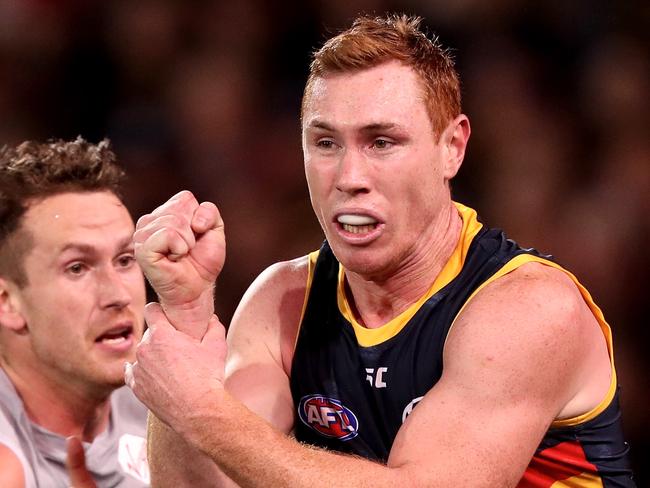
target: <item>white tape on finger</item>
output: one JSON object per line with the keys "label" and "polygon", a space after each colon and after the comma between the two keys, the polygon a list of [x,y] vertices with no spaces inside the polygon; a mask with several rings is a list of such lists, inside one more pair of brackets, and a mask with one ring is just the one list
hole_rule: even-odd
{"label": "white tape on finger", "polygon": [[129,388],[133,389],[135,385],[135,381],[134,377],[133,370],[134,363],[125,362],[124,369],[124,379],[126,384]]}

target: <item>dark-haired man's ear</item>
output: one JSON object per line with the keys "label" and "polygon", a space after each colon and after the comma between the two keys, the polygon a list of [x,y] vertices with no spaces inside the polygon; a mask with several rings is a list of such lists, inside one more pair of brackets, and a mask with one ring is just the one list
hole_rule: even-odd
{"label": "dark-haired man's ear", "polygon": [[0,326],[16,331],[20,331],[26,327],[26,322],[20,311],[17,295],[17,287],[12,283],[4,278],[0,278]]}

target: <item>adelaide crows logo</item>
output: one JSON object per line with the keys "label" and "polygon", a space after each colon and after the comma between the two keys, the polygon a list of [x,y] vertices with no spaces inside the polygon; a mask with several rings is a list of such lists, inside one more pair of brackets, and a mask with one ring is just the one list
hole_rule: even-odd
{"label": "adelaide crows logo", "polygon": [[314,394],[303,397],[300,401],[298,408],[299,416],[302,422],[322,435],[328,437],[336,438],[345,441],[352,439],[358,435],[358,421],[355,415],[351,410],[347,408],[337,399],[329,398],[319,394]]}

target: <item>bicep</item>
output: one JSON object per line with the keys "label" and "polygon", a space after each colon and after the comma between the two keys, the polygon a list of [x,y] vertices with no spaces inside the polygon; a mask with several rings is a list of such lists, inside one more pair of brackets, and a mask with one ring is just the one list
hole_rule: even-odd
{"label": "bicep", "polygon": [[25,488],[25,473],[21,462],[16,454],[10,448],[3,444],[0,444],[0,486],[10,488]]}
{"label": "bicep", "polygon": [[483,392],[476,394],[476,389],[453,384],[453,378],[443,379],[418,403],[401,428],[392,447],[388,463],[389,467],[403,468],[406,473],[411,473],[419,480],[435,481],[435,486],[471,486],[476,487],[515,486],[521,477],[544,433],[550,423],[551,416],[546,414],[532,401],[527,404],[511,402]]}
{"label": "bicep", "polygon": [[247,356],[253,353],[249,351],[244,353],[247,357],[239,357],[235,360],[231,360],[225,383],[226,389],[236,398],[252,411],[270,423],[284,433],[289,433],[293,426],[293,409],[288,377],[281,367],[267,357],[267,353],[261,352],[253,356]]}
{"label": "bicep", "polygon": [[291,358],[304,298],[307,273],[306,260],[302,259],[272,266],[259,277],[248,290],[236,312],[228,332],[228,355],[226,369],[226,389],[250,409],[284,433],[288,433],[293,429],[294,413],[289,381]]}
{"label": "bicep", "polygon": [[573,360],[579,353],[580,327],[574,327],[574,315],[570,306],[555,301],[546,294],[550,287],[546,281],[524,283],[515,275],[477,295],[455,322],[445,345],[443,374],[439,381],[415,408],[398,433],[389,458],[389,465],[445,485],[478,486],[515,486],[521,477],[544,434],[558,413],[574,394],[576,375]]}

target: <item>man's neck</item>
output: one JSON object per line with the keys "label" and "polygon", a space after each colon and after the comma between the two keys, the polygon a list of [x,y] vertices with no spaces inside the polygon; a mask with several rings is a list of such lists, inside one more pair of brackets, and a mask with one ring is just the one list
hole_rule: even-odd
{"label": "man's neck", "polygon": [[430,238],[417,254],[415,254],[399,269],[383,280],[367,279],[360,275],[346,271],[346,295],[357,320],[367,328],[376,328],[383,325],[404,311],[423,296],[430,288],[452,255],[459,241],[463,224],[460,216],[452,204],[449,212],[445,212],[436,224],[431,227]]}
{"label": "man's neck", "polygon": [[107,428],[110,414],[110,391],[90,393],[78,387],[72,382],[65,384],[56,384],[44,376],[23,371],[19,371],[3,362],[2,368],[10,379],[23,402],[26,414],[31,421],[41,427],[64,437],[76,436],[86,442],[91,442]]}

